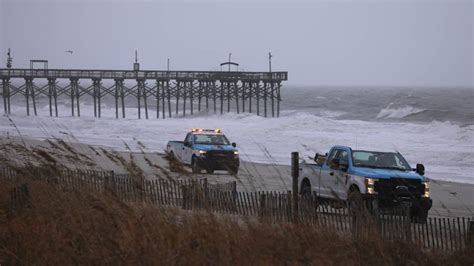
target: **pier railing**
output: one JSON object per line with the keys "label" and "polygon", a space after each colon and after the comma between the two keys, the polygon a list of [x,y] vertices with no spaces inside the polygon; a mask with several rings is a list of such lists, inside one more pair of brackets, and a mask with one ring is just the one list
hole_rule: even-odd
{"label": "pier railing", "polygon": [[168,79],[215,80],[227,79],[240,80],[264,80],[287,81],[287,72],[259,72],[225,71],[169,71],[147,70],[138,71],[128,70],[98,70],[76,69],[0,69],[0,79],[5,78],[59,78],[98,79],[161,79],[165,80]]}

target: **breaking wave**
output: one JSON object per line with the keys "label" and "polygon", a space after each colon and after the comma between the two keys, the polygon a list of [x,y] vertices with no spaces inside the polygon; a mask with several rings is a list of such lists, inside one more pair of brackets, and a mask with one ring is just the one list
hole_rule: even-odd
{"label": "breaking wave", "polygon": [[404,106],[406,107],[394,108],[385,108],[380,111],[376,117],[377,119],[398,118],[404,118],[413,115],[421,113],[427,110],[425,109],[421,109],[410,106]]}

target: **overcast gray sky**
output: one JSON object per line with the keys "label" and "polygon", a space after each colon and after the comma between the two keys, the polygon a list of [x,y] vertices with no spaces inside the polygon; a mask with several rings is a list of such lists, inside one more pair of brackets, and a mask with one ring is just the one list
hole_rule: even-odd
{"label": "overcast gray sky", "polygon": [[[171,57],[171,68],[182,70],[219,70],[219,63],[228,59],[228,53],[232,51],[232,59],[240,64],[242,69],[250,71],[268,71],[267,53],[273,52],[273,70],[289,71],[289,84],[324,86],[399,86],[474,87],[474,0],[430,0],[368,1],[364,0],[326,1],[149,1],[11,0],[0,0],[0,37],[1,67],[5,67],[6,50],[10,47],[14,58],[14,67],[29,67],[29,59],[49,59],[49,68],[76,68],[131,69],[135,52],[137,48],[142,69],[166,69],[166,59]],[[72,55],[65,50],[74,50]]]}

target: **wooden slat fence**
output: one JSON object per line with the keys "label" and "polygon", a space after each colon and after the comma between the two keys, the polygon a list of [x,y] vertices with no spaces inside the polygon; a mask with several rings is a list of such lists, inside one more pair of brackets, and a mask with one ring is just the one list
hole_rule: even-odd
{"label": "wooden slat fence", "polygon": [[[255,217],[263,221],[271,223],[298,223],[320,227],[340,233],[361,236],[376,232],[388,240],[402,239],[419,245],[425,248],[449,251],[461,250],[473,244],[466,239],[474,233],[468,230],[473,221],[470,217],[429,217],[425,224],[414,223],[410,221],[408,207],[404,206],[380,213],[373,213],[364,218],[352,215],[344,203],[322,202],[314,195],[304,198],[298,197],[298,209],[296,217],[293,208],[293,199],[291,191],[279,192],[271,191],[249,192],[236,191],[236,182],[221,184],[210,184],[207,179],[196,179],[171,180],[163,179],[147,180],[105,171],[79,170],[44,171],[40,169],[15,169],[8,167],[0,167],[0,179],[14,181],[28,173],[36,180],[44,181],[50,184],[56,185],[67,191],[81,189],[85,189],[100,193],[111,192],[121,200],[131,202],[144,202],[149,204],[173,206],[188,210],[202,210],[218,213]],[[24,193],[28,189],[16,187],[12,192],[12,199],[25,200]]]}

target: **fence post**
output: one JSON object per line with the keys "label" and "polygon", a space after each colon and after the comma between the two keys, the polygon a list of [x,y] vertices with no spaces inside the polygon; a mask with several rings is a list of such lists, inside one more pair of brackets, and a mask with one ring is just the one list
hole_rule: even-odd
{"label": "fence post", "polygon": [[266,196],[265,194],[261,194],[260,197],[260,204],[259,215],[262,220],[267,220],[265,219],[266,211]]}
{"label": "fence post", "polygon": [[405,231],[406,229],[405,236],[407,241],[411,241],[411,220],[410,213],[411,205],[410,203],[406,203],[402,205],[403,207],[403,214],[405,222]]}
{"label": "fence post", "polygon": [[111,193],[116,193],[115,188],[115,173],[114,171],[110,171],[108,176],[106,173],[105,178],[105,190],[106,190]]}
{"label": "fence post", "polygon": [[292,152],[291,155],[291,163],[292,185],[292,197],[293,195],[292,201],[293,223],[297,223],[298,221],[298,194],[299,196],[298,189],[299,169],[299,153],[297,152]]}
{"label": "fence post", "polygon": [[291,190],[288,190],[287,193],[287,199],[286,197],[287,202],[286,206],[287,210],[287,222],[291,222],[293,218],[292,211],[292,194]]}
{"label": "fence post", "polygon": [[234,212],[236,213],[237,211],[237,190],[236,185],[237,187],[237,182],[235,181],[234,180],[231,184],[232,201],[232,207]]}
{"label": "fence post", "polygon": [[[381,213],[379,208],[379,204],[378,200],[374,199],[375,200],[370,201],[370,207],[373,214],[377,229],[377,231],[381,234],[383,234],[383,228],[382,224],[383,220],[382,221]],[[410,224],[410,219],[409,222]]]}
{"label": "fence post", "polygon": [[140,194],[140,199],[141,203],[144,203],[146,201],[145,196],[146,198],[145,182],[145,178],[142,176],[140,176],[139,181],[138,179],[135,183],[135,186],[139,185],[138,186],[138,190]]}
{"label": "fence post", "polygon": [[184,185],[181,186],[182,194],[182,204],[181,208],[185,210],[187,210],[189,205],[188,200],[189,202],[189,193],[188,186]]}
{"label": "fence post", "polygon": [[104,176],[104,193],[111,192],[109,191],[110,189],[110,180],[113,175],[113,171],[109,171],[110,175],[106,174]]}
{"label": "fence post", "polygon": [[471,220],[469,223],[467,239],[466,247],[470,248],[474,249],[474,221]]}
{"label": "fence post", "polygon": [[31,197],[29,189],[27,184],[25,183],[21,185],[22,197],[23,202],[22,202],[24,206],[29,207],[31,207]]}
{"label": "fence post", "polygon": [[203,206],[205,210],[208,210],[209,202],[209,186],[207,178],[204,178],[203,183],[203,196],[204,206]]}

